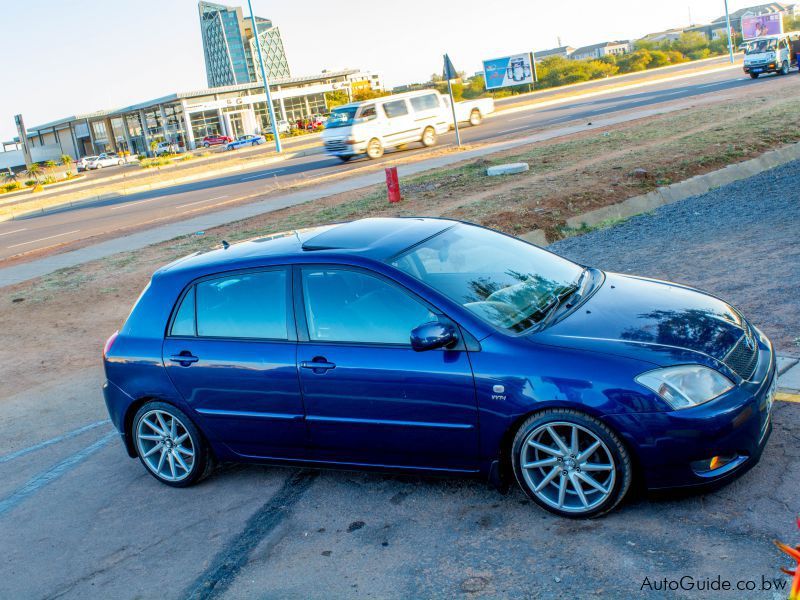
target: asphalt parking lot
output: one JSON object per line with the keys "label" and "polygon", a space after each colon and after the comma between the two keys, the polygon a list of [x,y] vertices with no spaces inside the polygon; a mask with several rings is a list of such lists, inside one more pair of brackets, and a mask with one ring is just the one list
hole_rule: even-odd
{"label": "asphalt parking lot", "polygon": [[[159,485],[136,461],[128,459],[107,422],[100,392],[102,374],[99,366],[0,398],[0,425],[6,434],[0,441],[0,531],[5,559],[0,565],[0,598],[573,598],[577,597],[650,598],[787,598],[789,578],[778,570],[791,565],[772,540],[798,544],[800,534],[795,521],[800,511],[800,405],[780,402],[774,409],[774,432],[760,464],[734,483],[714,493],[664,496],[635,495],[609,516],[591,521],[561,520],[535,507],[516,488],[504,496],[480,481],[222,464],[212,478],[193,488],[178,490]],[[796,353],[799,276],[797,234],[800,169],[796,163],[604,230],[559,243],[554,248],[568,257],[608,269],[677,280],[716,292],[729,299],[774,339],[784,353]],[[735,588],[716,594],[696,587],[718,577]],[[663,591],[663,579],[696,585],[693,590]]]}

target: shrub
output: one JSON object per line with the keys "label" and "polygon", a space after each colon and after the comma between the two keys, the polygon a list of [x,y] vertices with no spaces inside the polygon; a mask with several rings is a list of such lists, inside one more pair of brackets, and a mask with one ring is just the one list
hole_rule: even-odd
{"label": "shrub", "polygon": [[21,188],[22,186],[18,183],[20,182],[11,182],[4,185],[2,189],[6,192],[9,192],[17,190]]}
{"label": "shrub", "polygon": [[23,184],[27,187],[32,187],[38,184],[36,180],[26,180]]}
{"label": "shrub", "polygon": [[41,183],[45,185],[56,183],[56,180],[54,176],[48,175],[43,179]]}

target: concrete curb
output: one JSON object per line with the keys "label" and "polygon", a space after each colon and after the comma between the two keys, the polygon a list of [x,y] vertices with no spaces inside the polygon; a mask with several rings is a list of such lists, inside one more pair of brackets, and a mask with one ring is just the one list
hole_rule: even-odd
{"label": "concrete curb", "polygon": [[593,227],[605,221],[635,216],[642,213],[651,211],[659,207],[706,193],[711,190],[752,176],[800,158],[800,142],[769,151],[758,157],[739,163],[729,165],[719,170],[696,176],[682,182],[659,188],[646,194],[630,198],[620,203],[591,211],[567,219],[566,223],[569,228]]}

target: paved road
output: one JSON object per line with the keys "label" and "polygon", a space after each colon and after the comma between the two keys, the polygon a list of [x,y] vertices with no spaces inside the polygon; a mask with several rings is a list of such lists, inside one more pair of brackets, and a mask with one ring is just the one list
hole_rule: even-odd
{"label": "paved road", "polygon": [[[89,203],[47,214],[0,223],[0,260],[19,254],[149,223],[180,219],[187,216],[223,208],[244,197],[261,194],[275,187],[286,186],[323,175],[351,172],[372,163],[365,159],[355,160],[345,164],[322,153],[285,161],[270,167],[259,167],[233,175],[219,176],[186,184],[128,196],[119,199]],[[586,120],[658,105],[666,102],[722,92],[747,86],[762,90],[771,84],[771,78],[763,78],[755,81],[742,77],[738,70],[701,75],[691,79],[655,84],[629,91],[619,91],[591,98],[579,98],[560,104],[543,107],[520,107],[486,120],[480,127],[464,127],[461,138],[467,143],[488,141],[507,136],[522,136],[573,121]],[[378,163],[390,163],[397,154],[389,151]],[[455,143],[451,133],[441,137],[442,146]],[[413,156],[424,151],[420,148],[403,151],[402,156]]]}
{"label": "paved road", "polygon": [[[800,510],[797,483],[800,471],[800,404],[777,403],[774,416],[775,430],[760,464],[734,484],[707,495],[634,497],[617,512],[599,520],[573,521],[555,518],[533,506],[516,490],[504,496],[479,481],[226,465],[200,486],[180,491],[157,484],[136,461],[127,458],[106,421],[99,390],[102,374],[97,367],[18,392],[0,400],[0,531],[5,559],[0,563],[0,598],[296,598],[301,599],[362,598],[717,598],[702,591],[658,592],[652,586],[664,579],[725,580],[755,588],[724,593],[717,597],[776,600],[789,594],[774,588],[789,581],[778,569],[791,564],[773,545],[774,538],[795,545],[800,539],[795,520]],[[771,299],[786,307],[787,326],[797,329],[797,245],[791,229],[799,216],[791,201],[800,182],[797,163],[613,228],[559,244],[558,251],[606,267],[677,278],[706,289],[724,288],[758,325],[773,325]],[[756,225],[754,231],[740,227],[740,214]],[[660,243],[667,231],[675,236],[669,248]],[[742,301],[762,293],[765,304]]]}

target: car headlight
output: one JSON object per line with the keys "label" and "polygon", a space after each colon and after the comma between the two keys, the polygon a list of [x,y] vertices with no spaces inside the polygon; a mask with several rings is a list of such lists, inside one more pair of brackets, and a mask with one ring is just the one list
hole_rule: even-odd
{"label": "car headlight", "polygon": [[683,409],[702,404],[715,398],[733,388],[733,383],[726,377],[714,369],[699,365],[683,365],[658,369],[643,373],[635,378],[637,382],[652,390],[668,403],[675,410]]}

